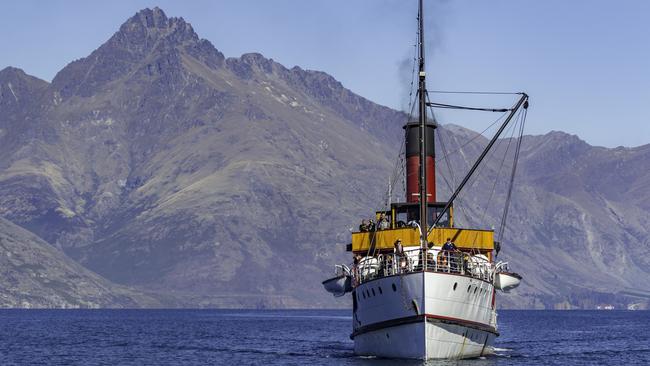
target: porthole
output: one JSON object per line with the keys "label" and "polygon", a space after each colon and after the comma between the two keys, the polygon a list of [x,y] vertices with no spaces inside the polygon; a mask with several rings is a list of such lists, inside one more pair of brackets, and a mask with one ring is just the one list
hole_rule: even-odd
{"label": "porthole", "polygon": [[370,289],[372,290],[372,296],[376,296],[376,294],[374,288]]}
{"label": "porthole", "polygon": [[457,287],[457,283],[454,283],[453,288],[454,292],[455,291]]}
{"label": "porthole", "polygon": [[379,285],[378,289],[380,294],[384,294],[383,293],[382,289]]}
{"label": "porthole", "polygon": [[392,287],[393,291],[396,292],[396,286],[393,282]]}

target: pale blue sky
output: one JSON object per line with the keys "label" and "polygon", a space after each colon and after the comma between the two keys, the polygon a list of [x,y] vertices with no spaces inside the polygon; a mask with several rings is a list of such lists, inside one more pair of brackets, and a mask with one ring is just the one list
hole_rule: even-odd
{"label": "pale blue sky", "polygon": [[[427,21],[429,89],[525,91],[531,95],[527,132],[537,134],[559,129],[577,135],[592,144],[606,146],[635,146],[650,143],[650,1],[581,1],[551,0],[425,1]],[[144,7],[160,6],[168,16],[181,16],[193,25],[200,37],[208,39],[229,58],[248,52],[258,52],[289,67],[297,65],[330,73],[351,90],[374,101],[395,108],[402,108],[405,104],[411,65],[403,66],[411,55],[415,38],[415,0],[338,0],[318,1],[296,0],[169,1],[137,0],[100,1],[62,0],[39,1],[33,0],[9,1],[0,0],[0,69],[12,65],[48,81],[70,61],[86,56],[112,35],[125,20]],[[441,115],[442,123],[452,122],[480,130],[493,116],[459,115]],[[503,100],[458,100],[445,97],[444,101],[487,104],[507,102]]]}

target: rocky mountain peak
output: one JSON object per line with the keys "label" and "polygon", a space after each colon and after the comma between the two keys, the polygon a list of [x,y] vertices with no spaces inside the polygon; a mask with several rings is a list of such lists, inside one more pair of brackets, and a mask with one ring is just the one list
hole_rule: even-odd
{"label": "rocky mountain peak", "polygon": [[11,82],[18,83],[26,83],[47,84],[47,82],[30,75],[26,74],[22,69],[10,66],[0,70],[0,83],[7,83]]}
{"label": "rocky mountain peak", "polygon": [[152,9],[147,8],[142,10],[137,13],[123,24],[118,32],[113,36],[112,40],[122,43],[132,43],[141,46],[143,41],[155,42],[164,39],[179,43],[190,40],[198,41],[199,37],[194,31],[191,25],[182,18],[168,18],[162,9],[156,7]]}
{"label": "rocky mountain peak", "polygon": [[13,108],[24,104],[29,101],[29,98],[37,91],[47,87],[48,83],[35,77],[28,75],[21,69],[13,67],[6,67],[0,71],[0,108]]}
{"label": "rocky mountain peak", "polygon": [[166,15],[163,10],[157,7],[152,8],[154,9],[146,8],[141,10],[123,24],[127,25],[135,23],[142,24],[149,28],[166,28],[170,19]]}
{"label": "rocky mountain peak", "polygon": [[171,64],[180,65],[178,53],[187,53],[213,68],[219,66],[223,61],[223,55],[208,42],[199,38],[190,24],[182,18],[167,17],[161,8],[143,9],[127,20],[111,38],[88,56],[69,64],[55,76],[52,84],[64,99],[72,95],[89,96],[105,85],[127,75],[136,68],[144,68],[160,69]]}
{"label": "rocky mountain peak", "polygon": [[25,75],[26,75],[22,69],[17,68],[9,66],[1,70],[0,71],[0,81],[2,81],[8,78],[16,76]]}

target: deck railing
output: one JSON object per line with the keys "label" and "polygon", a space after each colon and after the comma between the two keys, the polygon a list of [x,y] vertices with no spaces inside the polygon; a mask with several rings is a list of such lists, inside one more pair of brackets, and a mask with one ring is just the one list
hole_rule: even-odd
{"label": "deck railing", "polygon": [[355,272],[358,277],[357,284],[377,278],[393,275],[424,271],[447,273],[455,273],[469,276],[491,282],[493,272],[493,265],[485,258],[477,256],[470,256],[466,253],[458,251],[441,251],[417,248],[417,249],[405,250],[403,256],[395,253],[381,254],[375,256],[361,258]]}

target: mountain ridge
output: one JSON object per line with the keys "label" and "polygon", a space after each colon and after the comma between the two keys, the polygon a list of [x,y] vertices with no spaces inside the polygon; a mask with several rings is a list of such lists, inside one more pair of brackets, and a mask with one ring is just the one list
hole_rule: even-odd
{"label": "mountain ridge", "polygon": [[[91,54],[64,67],[50,83],[27,82],[28,103],[0,111],[0,169],[0,216],[33,232],[82,265],[113,282],[140,291],[159,294],[161,301],[176,306],[227,307],[297,307],[342,306],[324,294],[319,284],[334,263],[350,261],[343,244],[349,242],[349,227],[381,205],[401,140],[406,115],[357,96],[325,72],[288,68],[255,52],[227,59],[208,41],[202,40],[182,18],[168,18],[161,9],[143,9],[124,23],[111,38]],[[648,247],[626,245],[630,238],[648,243],[647,221],[650,198],[642,168],[647,148],[624,150],[593,147],[573,136],[554,132],[540,136],[526,136],[511,217],[516,224],[502,255],[523,268],[537,268],[540,272],[524,273],[525,283],[515,294],[499,298],[506,307],[592,306],[594,301],[616,301],[621,307],[631,300],[613,295],[619,286],[642,288]],[[466,145],[463,152],[449,157],[456,172],[465,172],[487,141],[470,131],[444,125],[439,128],[452,148]],[[462,199],[469,215],[458,219],[475,225],[492,185],[478,181]],[[578,262],[557,249],[565,244],[557,234],[569,239],[572,250],[590,255],[582,261],[605,272],[593,276],[584,267],[570,273]],[[2,75],[20,72],[0,70],[0,104],[15,101]],[[622,259],[623,271],[607,273],[608,249]],[[631,170],[620,182],[611,177],[602,182],[598,171],[614,171],[618,175]],[[500,167],[489,163],[484,170],[487,177],[499,176]],[[542,269],[567,277],[560,285]],[[498,190],[494,198],[503,203],[504,191]],[[443,196],[449,189],[439,179]],[[507,139],[495,151],[502,154]],[[610,233],[601,228],[616,224]],[[512,243],[526,243],[526,249]]]}

